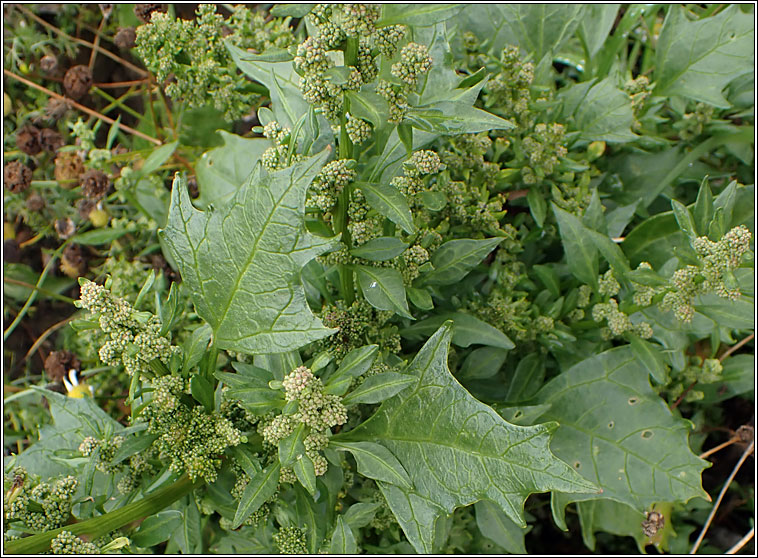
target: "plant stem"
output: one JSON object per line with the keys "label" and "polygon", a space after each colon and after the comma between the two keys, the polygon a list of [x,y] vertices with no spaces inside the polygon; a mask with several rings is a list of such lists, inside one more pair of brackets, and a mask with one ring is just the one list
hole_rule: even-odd
{"label": "plant stem", "polygon": [[57,293],[52,292],[46,289],[35,286],[25,282],[7,277],[3,277],[3,282],[24,287],[30,289],[39,291],[39,293],[54,299],[71,304],[75,300],[73,299]]}
{"label": "plant stem", "polygon": [[51,542],[60,532],[66,530],[77,536],[86,535],[91,539],[102,536],[140,519],[156,513],[164,509],[202,484],[201,480],[193,482],[185,475],[174,483],[160,489],[138,501],[103,515],[77,523],[65,526],[55,530],[39,534],[6,543],[4,549],[7,554],[39,554],[48,550]]}
{"label": "plant stem", "polygon": [[732,354],[754,338],[756,334],[752,333],[733,346],[726,350],[724,354],[719,357],[719,361],[722,362]]}
{"label": "plant stem", "polygon": [[[10,77],[28,86],[43,92],[52,97],[65,101],[75,108],[89,115],[111,124],[116,121],[100,113],[69,99],[35,83],[13,73],[4,68],[4,73]],[[158,145],[162,145],[162,142],[128,126],[120,124],[119,129],[130,133]]]}
{"label": "plant stem", "polygon": [[752,441],[743,453],[740,459],[733,469],[727,480],[724,484],[710,513],[697,539],[689,553],[691,554],[695,554],[703,540],[708,529],[723,498],[723,497],[741,466],[747,458],[753,451],[754,447],[754,441]]}
{"label": "plant stem", "polygon": [[725,553],[729,555],[735,554],[745,546],[754,536],[754,528],[753,526],[745,536]]}

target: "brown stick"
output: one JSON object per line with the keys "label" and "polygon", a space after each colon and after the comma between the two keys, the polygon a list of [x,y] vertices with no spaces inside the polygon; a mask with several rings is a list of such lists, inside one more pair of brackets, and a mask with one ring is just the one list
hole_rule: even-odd
{"label": "brown stick", "polygon": [[148,77],[143,79],[135,80],[118,82],[102,83],[94,83],[93,86],[102,89],[112,88],[129,87],[137,85],[141,85],[147,83]]}
{"label": "brown stick", "polygon": [[723,362],[725,359],[754,338],[755,334],[752,333],[743,339],[739,342],[728,349],[719,359],[720,362]]}
{"label": "brown stick", "polygon": [[146,77],[150,74],[147,71],[138,67],[106,49],[82,39],[76,37],[72,37],[56,27],[50,24],[23,6],[17,4],[16,7],[29,17],[33,19],[39,24],[64,37],[72,41],[97,51],[137,73]]}
{"label": "brown stick", "polygon": [[730,445],[731,445],[739,441],[738,437],[734,436],[728,440],[700,454],[699,456],[701,459],[705,459],[711,455]]}
{"label": "brown stick", "polygon": [[[116,121],[100,113],[69,99],[33,82],[15,74],[4,68],[4,73],[10,77],[31,87],[43,92],[50,96],[58,99],[67,101],[72,106],[85,113],[111,124]],[[127,132],[158,145],[162,145],[161,141],[151,137],[139,131],[120,123],[118,128]]]}
{"label": "brown stick", "polygon": [[671,410],[673,410],[681,403],[684,398],[692,389],[697,383],[697,380],[696,380],[686,388],[674,403],[671,407]]}

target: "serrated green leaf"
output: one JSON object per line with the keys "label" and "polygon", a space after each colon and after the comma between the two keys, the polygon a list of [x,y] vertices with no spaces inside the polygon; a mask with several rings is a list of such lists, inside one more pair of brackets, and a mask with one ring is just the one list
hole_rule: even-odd
{"label": "serrated green leaf", "polygon": [[337,519],[330,543],[329,554],[355,554],[358,549],[354,534],[342,515],[338,515]]}
{"label": "serrated green leaf", "polygon": [[324,327],[308,308],[299,275],[300,269],[311,259],[335,246],[335,240],[316,237],[306,231],[303,224],[305,193],[311,181],[323,166],[327,153],[325,152],[284,170],[269,174],[260,167],[223,207],[203,212],[196,210],[191,204],[184,179],[177,177],[174,182],[169,220],[163,236],[189,290],[197,312],[213,328],[216,347],[248,353],[278,353],[292,350],[329,335],[335,331]]}
{"label": "serrated green leaf", "polygon": [[179,527],[182,522],[183,515],[181,511],[175,510],[165,510],[146,518],[139,527],[130,537],[131,542],[136,546],[146,548],[156,545],[169,539],[174,531]]}
{"label": "serrated green leaf", "polygon": [[406,471],[394,455],[385,447],[379,444],[361,441],[355,442],[347,442],[333,438],[330,442],[330,447],[337,449],[351,452],[356,461],[359,473],[366,477],[408,488],[411,488],[411,481]]}
{"label": "serrated green leaf", "polygon": [[[593,485],[583,480],[570,467],[553,456],[548,449],[550,434],[555,425],[520,427],[508,424],[489,407],[474,399],[452,376],[447,366],[448,349],[452,334],[452,323],[447,323],[435,333],[419,352],[407,369],[407,373],[418,378],[417,386],[384,402],[376,414],[350,432],[346,437],[351,440],[370,440],[383,444],[403,463],[413,482],[413,488],[402,488],[380,481],[379,486],[410,542],[418,552],[431,552],[435,535],[435,519],[457,507],[488,499],[498,504],[509,517],[520,525],[525,525],[522,508],[528,494],[553,490],[572,492],[594,490]],[[428,421],[430,409],[435,409],[433,422]]]}
{"label": "serrated green leaf", "polygon": [[577,279],[582,282],[596,287],[598,278],[598,266],[597,249],[592,241],[585,233],[586,229],[581,223],[577,217],[563,210],[552,202],[553,211],[557,220],[569,268]]}
{"label": "serrated green leaf", "polygon": [[281,467],[279,461],[274,461],[263,470],[250,480],[242,496],[233,521],[233,528],[237,528],[254,512],[275,493],[279,482],[279,474]]}
{"label": "serrated green leaf", "polygon": [[669,10],[657,44],[655,70],[655,94],[671,97],[677,95],[711,104],[721,109],[731,106],[721,92],[736,76],[754,71],[754,18],[752,14],[743,13],[738,6],[730,6],[714,16],[695,21],[687,21],[684,8],[677,5]]}
{"label": "serrated green leaf", "polygon": [[371,305],[380,310],[391,310],[404,317],[414,319],[409,311],[404,287],[401,274],[397,269],[362,266],[355,266],[357,279],[365,298]]}
{"label": "serrated green leaf", "polygon": [[408,244],[396,237],[379,237],[372,239],[358,247],[350,250],[351,255],[372,261],[385,261],[390,260],[400,255],[408,248]]}
{"label": "serrated green leaf", "polygon": [[360,403],[369,404],[379,403],[393,396],[403,390],[416,381],[416,379],[405,374],[393,372],[386,372],[373,375],[364,380],[358,387],[346,395],[343,399],[343,403],[347,406]]}
{"label": "serrated green leaf", "polygon": [[403,24],[411,26],[429,26],[449,19],[455,16],[464,7],[459,4],[384,4],[381,18],[377,23],[378,26],[386,26],[398,24]]}
{"label": "serrated green leaf", "polygon": [[229,200],[250,175],[263,153],[270,145],[269,141],[263,138],[243,138],[219,129],[224,145],[212,149],[204,153],[195,167],[199,196],[197,202],[199,207],[205,208],[212,204],[217,206]]}
{"label": "serrated green leaf", "polygon": [[422,284],[441,285],[447,285],[456,283],[462,279],[502,242],[503,238],[497,237],[483,240],[465,239],[458,239],[447,241],[435,251],[432,257],[433,270],[422,276]]}
{"label": "serrated green leaf", "polygon": [[529,529],[515,523],[495,504],[486,500],[482,500],[475,503],[475,515],[478,528],[482,535],[490,539],[511,554],[527,554],[524,538]]}
{"label": "serrated green leaf", "polygon": [[407,338],[415,339],[428,338],[447,320],[453,320],[453,330],[452,343],[462,347],[467,347],[473,344],[487,345],[508,350],[512,349],[516,346],[504,333],[470,314],[457,312],[453,313],[444,313],[421,321],[400,331],[401,335]]}
{"label": "serrated green leaf", "polygon": [[708,498],[701,485],[700,472],[709,465],[691,452],[688,442],[689,423],[673,416],[667,405],[652,389],[649,382],[649,371],[639,360],[629,345],[611,349],[580,362],[546,384],[535,397],[536,403],[553,405],[544,417],[560,423],[550,446],[557,456],[568,461],[584,478],[603,488],[602,496],[592,493],[570,496],[566,502],[608,498],[625,503],[642,512],[657,501],[685,502],[694,497]]}
{"label": "serrated green leaf", "polygon": [[370,206],[389,219],[398,225],[409,234],[415,234],[416,228],[408,204],[402,193],[397,190],[394,186],[382,184],[374,184],[366,182],[356,182],[355,187],[360,189],[365,196]]}

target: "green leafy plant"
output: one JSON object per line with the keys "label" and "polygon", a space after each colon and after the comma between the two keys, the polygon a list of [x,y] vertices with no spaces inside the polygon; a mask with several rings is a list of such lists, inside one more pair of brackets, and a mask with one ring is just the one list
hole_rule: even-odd
{"label": "green leafy plant", "polygon": [[[9,355],[12,373],[6,381],[5,550],[10,553],[499,553],[604,551],[724,552],[723,543],[706,535],[722,498],[709,490],[726,479],[706,460],[729,445],[743,452],[725,486],[740,492],[728,528],[738,540],[749,528],[753,486],[736,472],[752,450],[753,338],[753,8],[745,5],[443,5],[283,4],[266,11],[203,5],[194,13],[152,4],[57,13],[59,29],[26,7],[13,8],[20,25],[5,53],[15,114],[7,120],[5,217],[7,245],[28,259],[5,263],[7,339],[18,341],[54,301],[64,321]],[[62,79],[65,97],[33,81],[20,65],[46,48],[64,52],[83,44],[141,76],[118,98],[82,77],[97,59],[74,76],[94,93],[71,101],[72,76]],[[92,117],[40,132],[43,99],[39,92]],[[134,63],[98,45],[110,33],[116,46],[133,34]],[[30,355],[55,331],[54,342],[35,373]],[[96,43],[70,35],[91,19],[99,25]],[[61,44],[32,41],[47,31]],[[141,114],[125,101],[132,99],[149,108]]]}

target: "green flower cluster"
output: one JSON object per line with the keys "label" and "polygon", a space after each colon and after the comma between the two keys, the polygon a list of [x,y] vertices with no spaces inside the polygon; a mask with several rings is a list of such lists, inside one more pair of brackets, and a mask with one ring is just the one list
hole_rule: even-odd
{"label": "green flower cluster", "polygon": [[647,322],[641,322],[633,325],[628,315],[618,309],[618,303],[616,299],[610,298],[608,302],[596,304],[592,310],[592,316],[595,321],[600,322],[605,319],[609,327],[601,329],[601,333],[605,339],[620,336],[628,332],[636,334],[645,339],[652,337],[653,333],[652,329]]}
{"label": "green flower cluster", "polygon": [[69,531],[64,530],[59,533],[51,542],[50,546],[52,554],[100,554],[101,552],[98,546],[90,542],[85,541]]}
{"label": "green flower cluster", "polygon": [[[691,388],[696,384],[711,384],[723,381],[723,367],[721,363],[718,359],[703,359],[701,363],[699,357],[692,357],[692,361],[678,376],[668,389],[668,395],[671,401],[676,401],[684,394],[683,401],[688,403],[701,400],[706,396],[703,391]],[[689,391],[684,393],[689,387]]]}
{"label": "green flower cluster", "polygon": [[376,343],[391,353],[399,353],[401,349],[400,337],[395,326],[387,323],[394,314],[390,311],[381,311],[376,309],[367,302],[363,299],[353,302],[349,307],[341,300],[334,305],[325,306],[320,314],[321,319],[326,327],[337,328],[339,332],[319,342],[318,350],[327,349],[340,361],[350,350],[372,343]]}
{"label": "green flower cluster", "polygon": [[138,487],[142,477],[152,475],[156,473],[155,467],[149,461],[154,452],[150,449],[131,456],[129,459],[116,464],[112,463],[117,451],[125,439],[121,436],[115,436],[109,439],[99,440],[93,437],[87,437],[83,440],[78,449],[84,456],[95,456],[96,460],[95,466],[97,470],[107,474],[125,473],[118,482],[117,488],[121,494],[128,494]]}
{"label": "green flower cluster", "polygon": [[487,82],[485,106],[489,108],[495,107],[503,116],[513,119],[523,125],[528,123],[533,117],[528,107],[531,100],[531,93],[530,89],[534,78],[534,67],[532,63],[522,62],[520,56],[518,47],[510,45],[504,48],[501,54],[500,64],[501,70]]}
{"label": "green flower cluster", "polygon": [[424,176],[436,174],[445,168],[436,152],[429,150],[422,150],[413,153],[409,159],[403,164],[404,172],[403,176],[396,177],[392,179],[391,184],[406,196],[411,197],[425,190],[425,185]]}
{"label": "green flower cluster", "polygon": [[704,126],[713,119],[714,111],[714,107],[706,103],[697,103],[693,112],[685,113],[680,121],[676,122],[673,127],[678,131],[681,139],[687,141],[691,140],[703,133]]}
{"label": "green flower cluster", "polygon": [[274,144],[263,152],[261,157],[261,161],[264,167],[270,172],[272,172],[283,169],[304,158],[301,154],[296,153],[297,144],[291,145],[294,140],[291,136],[291,129],[283,127],[275,120],[266,124],[263,128],[263,135]]}
{"label": "green flower cluster", "polygon": [[327,163],[313,181],[309,189],[307,203],[308,206],[317,208],[324,212],[328,212],[332,210],[341,192],[356,178],[357,174],[354,169],[355,165],[355,161],[350,159],[339,159]]}
{"label": "green flower cluster", "polygon": [[345,129],[351,142],[354,144],[360,144],[367,140],[371,136],[372,128],[370,123],[360,118],[354,116],[348,113]]}
{"label": "green flower cluster", "polygon": [[179,347],[172,346],[167,338],[160,335],[161,323],[157,317],[148,312],[138,312],[124,300],[113,296],[108,289],[84,278],[80,278],[81,292],[79,300],[74,303],[79,307],[87,309],[97,317],[100,328],[109,338],[101,347],[99,351],[100,359],[106,364],[113,366],[123,365],[130,376],[136,374],[141,375],[150,370],[150,362],[157,359],[166,364],[172,356],[180,351]]}
{"label": "green flower cluster", "polygon": [[433,61],[426,46],[413,42],[407,44],[401,51],[399,61],[391,66],[391,74],[399,79],[412,89],[416,87],[419,77],[427,73],[431,68]]}
{"label": "green flower cluster", "polygon": [[187,473],[192,480],[201,477],[208,482],[214,482],[222,462],[219,456],[229,447],[245,442],[246,438],[234,426],[230,420],[217,413],[208,413],[200,406],[187,407],[182,401],[182,396],[186,393],[187,383],[183,378],[171,375],[156,378],[153,382],[153,398],[140,414],[140,419],[148,423],[148,433],[159,435],[154,445],[162,457],[167,457],[171,462],[170,467],[172,471]]}
{"label": "green flower cluster", "polygon": [[166,13],[158,11],[153,12],[151,22],[137,28],[135,50],[147,67],[165,87],[166,94],[178,101],[186,102],[189,107],[199,107],[211,104],[228,119],[233,120],[247,113],[261,98],[245,89],[245,81],[240,79],[231,55],[224,44],[225,39],[242,48],[247,48],[260,52],[272,47],[285,48],[295,42],[287,19],[276,19],[266,22],[263,15],[251,12],[243,6],[236,7],[231,18],[226,20],[217,12],[214,4],[201,4],[196,11],[197,17],[191,20],[175,19]]}
{"label": "green flower cluster", "polygon": [[5,476],[5,485],[11,487],[4,495],[3,506],[5,522],[19,522],[32,531],[43,532],[56,529],[66,524],[69,519],[73,502],[73,498],[78,486],[78,481],[73,476],[69,476],[46,482],[41,482],[39,478],[32,478],[23,467],[17,467],[12,470],[10,476]]}
{"label": "green flower cluster", "polygon": [[539,123],[534,126],[534,131],[523,139],[522,147],[530,163],[522,168],[522,179],[525,184],[534,184],[552,174],[560,158],[567,156],[567,150],[562,144],[564,137],[564,126],[558,123],[547,124]]}
{"label": "green flower cluster", "polygon": [[[696,237],[691,243],[699,261],[697,265],[688,265],[674,272],[667,284],[655,287],[641,284],[635,284],[634,302],[639,305],[646,306],[650,305],[654,298],[662,298],[658,306],[664,311],[672,310],[679,320],[689,322],[694,315],[693,301],[696,296],[712,292],[723,298],[735,300],[741,295],[733,272],[750,252],[751,233],[745,226],[741,225],[730,230],[717,243],[705,237]],[[642,262],[637,269],[651,269],[650,263]]]}
{"label": "green flower cluster", "polygon": [[306,545],[306,536],[304,531],[297,527],[281,527],[273,536],[274,543],[281,554],[292,554],[305,555],[309,553]]}
{"label": "green flower cluster", "polygon": [[[313,463],[317,477],[326,473],[329,464],[321,452],[328,444],[328,433],[332,427],[345,424],[347,420],[347,411],[339,396],[325,393],[321,380],[313,375],[312,371],[304,366],[295,369],[282,380],[282,387],[287,402],[297,402],[297,410],[291,415],[280,414],[260,424],[259,429],[265,443],[277,448],[282,439],[290,435],[299,422],[308,428],[308,433],[304,439],[305,453]],[[280,478],[282,482],[294,482],[296,478],[290,468],[284,467]]]}

